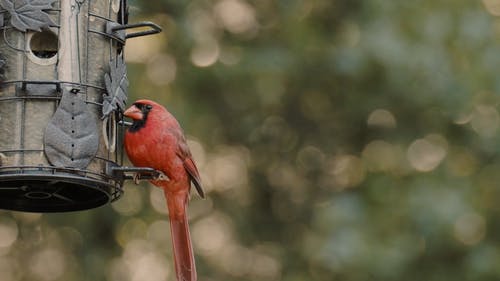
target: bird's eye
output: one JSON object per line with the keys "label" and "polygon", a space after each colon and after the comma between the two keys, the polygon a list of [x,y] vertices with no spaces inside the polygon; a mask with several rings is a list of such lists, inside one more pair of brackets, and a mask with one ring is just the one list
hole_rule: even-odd
{"label": "bird's eye", "polygon": [[149,110],[153,109],[152,108],[152,105],[148,105],[150,104],[146,105],[146,109]]}

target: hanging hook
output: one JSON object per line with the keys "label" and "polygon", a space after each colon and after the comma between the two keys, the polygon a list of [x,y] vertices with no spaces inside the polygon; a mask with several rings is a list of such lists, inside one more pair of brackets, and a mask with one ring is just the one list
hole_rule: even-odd
{"label": "hanging hook", "polygon": [[[119,24],[112,22],[107,22],[106,33],[123,42],[127,39],[132,38],[149,35],[160,33],[162,30],[162,28],[156,24],[152,22],[144,21],[146,22],[141,22],[130,24]],[[130,33],[125,33],[125,30],[135,28],[140,28],[142,27],[150,27],[147,30]]]}

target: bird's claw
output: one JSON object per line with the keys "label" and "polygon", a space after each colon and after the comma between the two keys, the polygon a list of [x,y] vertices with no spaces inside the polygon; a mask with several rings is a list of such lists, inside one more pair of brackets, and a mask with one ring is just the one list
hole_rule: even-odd
{"label": "bird's claw", "polygon": [[134,173],[133,178],[133,182],[137,185],[139,184],[140,180],[140,174],[138,173]]}
{"label": "bird's claw", "polygon": [[[160,171],[156,171],[157,173],[157,175],[152,174],[154,175],[149,174],[146,178],[152,181],[168,181],[170,180],[168,176],[164,173]],[[133,174],[132,178],[133,182],[137,185],[139,184],[141,180],[144,180],[144,178],[142,177],[140,172],[137,172]]]}
{"label": "bird's claw", "polygon": [[168,181],[170,180],[168,176],[162,172],[161,171],[157,172],[159,173],[156,180],[161,181]]}

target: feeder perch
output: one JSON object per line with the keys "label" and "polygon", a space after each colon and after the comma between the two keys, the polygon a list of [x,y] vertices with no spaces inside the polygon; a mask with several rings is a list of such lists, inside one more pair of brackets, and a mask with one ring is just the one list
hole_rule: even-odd
{"label": "feeder perch", "polygon": [[[122,114],[127,98],[128,81],[123,51],[127,39],[161,32],[160,26],[150,22],[128,24],[127,0],[0,0],[0,209],[40,212],[63,212],[94,208],[120,198],[123,182],[128,179],[153,179],[161,175],[153,169],[122,167],[123,160],[122,137],[125,129]],[[129,31],[140,27],[140,31]]]}

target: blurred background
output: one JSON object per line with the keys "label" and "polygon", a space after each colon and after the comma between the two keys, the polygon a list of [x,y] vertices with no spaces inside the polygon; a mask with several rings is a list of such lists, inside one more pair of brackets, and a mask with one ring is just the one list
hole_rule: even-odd
{"label": "blurred background", "polygon": [[[341,280],[500,280],[500,142],[498,105],[500,101],[500,0],[429,0],[407,1],[366,0],[193,0],[129,1],[131,22],[150,19],[165,29],[160,35],[127,40],[126,53],[130,83],[130,102],[138,98],[151,98],[165,105],[184,127],[208,196],[203,201],[194,192],[188,210],[200,281],[258,280],[262,281]],[[162,191],[145,182],[138,186],[127,183],[124,196],[116,202],[94,210],[60,214],[42,214],[0,211],[0,281],[104,280],[109,281],[159,281],[174,280],[169,227]]]}

